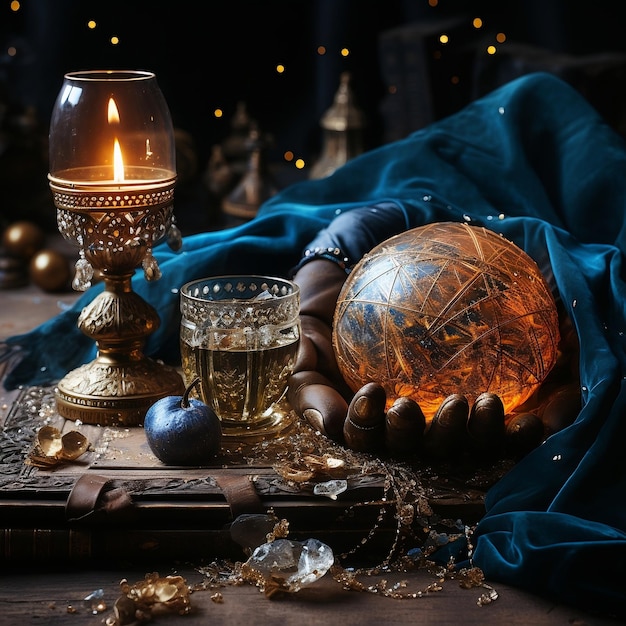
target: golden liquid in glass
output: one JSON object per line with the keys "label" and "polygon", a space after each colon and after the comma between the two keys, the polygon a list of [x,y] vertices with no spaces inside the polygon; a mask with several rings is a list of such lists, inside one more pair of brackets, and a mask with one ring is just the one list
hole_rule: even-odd
{"label": "golden liquid in glass", "polygon": [[262,427],[266,421],[272,420],[273,408],[285,394],[289,377],[292,372],[298,350],[299,336],[296,332],[284,336],[280,335],[270,346],[255,350],[239,349],[216,350],[192,346],[181,339],[181,352],[183,375],[187,385],[198,375],[201,379],[199,398],[213,409],[220,419],[224,430],[256,428]]}

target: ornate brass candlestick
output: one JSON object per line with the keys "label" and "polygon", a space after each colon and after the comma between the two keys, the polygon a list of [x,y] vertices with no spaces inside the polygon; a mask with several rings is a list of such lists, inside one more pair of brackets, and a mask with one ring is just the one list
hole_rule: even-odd
{"label": "ornate brass candlestick", "polygon": [[89,289],[94,269],[99,270],[104,280],[104,290],[80,313],[78,327],[97,342],[98,352],[96,359],[67,374],[58,384],[57,408],[62,417],[94,424],[140,425],[148,407],[164,395],[181,395],[184,383],[176,370],[147,358],[142,351],[147,336],[157,329],[160,321],[157,311],[132,290],[131,279],[137,267],[142,266],[147,280],[158,280],[161,272],[152,254],[152,246],[167,235],[172,248],[180,247],[180,236],[173,219],[173,198],[176,179],[174,136],[168,108],[152,73],[131,71],[93,71],[67,74],[54,108],[50,130],[50,185],[57,210],[57,221],[62,237],[80,245],[80,253],[73,285],[78,290]]}

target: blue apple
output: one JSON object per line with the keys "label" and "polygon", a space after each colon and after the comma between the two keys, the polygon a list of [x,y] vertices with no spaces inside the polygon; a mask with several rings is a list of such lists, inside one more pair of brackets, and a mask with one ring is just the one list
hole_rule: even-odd
{"label": "blue apple", "polygon": [[169,396],[162,398],[149,407],[144,420],[144,429],[149,446],[157,458],[167,465],[205,465],[220,451],[222,433],[219,418],[209,406],[199,400],[189,397],[190,391],[201,381],[197,377],[186,389],[183,396]]}

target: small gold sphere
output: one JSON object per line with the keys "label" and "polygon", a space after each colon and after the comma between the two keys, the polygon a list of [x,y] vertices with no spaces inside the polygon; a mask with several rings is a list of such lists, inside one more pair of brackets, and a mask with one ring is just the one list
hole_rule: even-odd
{"label": "small gold sphere", "polygon": [[30,281],[46,292],[58,292],[68,290],[70,285],[71,275],[70,265],[66,257],[57,251],[48,249],[44,249],[36,254],[31,260],[29,265]]}
{"label": "small gold sphere", "polygon": [[45,235],[43,231],[39,226],[32,222],[26,221],[18,221],[8,226],[3,234],[2,240],[2,244],[6,253],[11,256],[22,258],[27,260],[32,258],[36,253],[43,248],[45,241]]}

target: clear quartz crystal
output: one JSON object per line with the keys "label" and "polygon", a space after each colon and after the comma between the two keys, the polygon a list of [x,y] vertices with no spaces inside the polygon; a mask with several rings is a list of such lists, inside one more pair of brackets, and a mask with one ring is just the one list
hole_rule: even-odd
{"label": "clear quartz crystal", "polygon": [[104,597],[104,589],[97,589],[86,596],[83,600],[83,604],[87,611],[94,615],[99,614],[107,610],[107,606]]}
{"label": "clear quartz crystal", "polygon": [[79,253],[80,256],[75,265],[75,275],[72,284],[73,289],[77,291],[85,291],[90,288],[94,272],[93,268],[89,262],[85,257],[84,250],[81,249]]}
{"label": "clear quartz crystal", "polygon": [[344,479],[336,479],[315,484],[314,489],[314,494],[328,497],[331,499],[336,500],[338,495],[346,491],[347,489],[347,481]]}
{"label": "clear quartz crystal", "polygon": [[302,587],[314,582],[323,576],[334,563],[334,554],[330,547],[316,539],[308,539],[302,542],[285,539],[278,539],[274,541],[262,544],[257,548],[245,564],[269,583],[280,580],[288,591],[297,593]]}
{"label": "clear quartz crystal", "polygon": [[149,248],[142,262],[142,266],[144,271],[144,275],[147,281],[156,281],[161,278],[162,274],[157,261],[153,255],[151,248]]}

